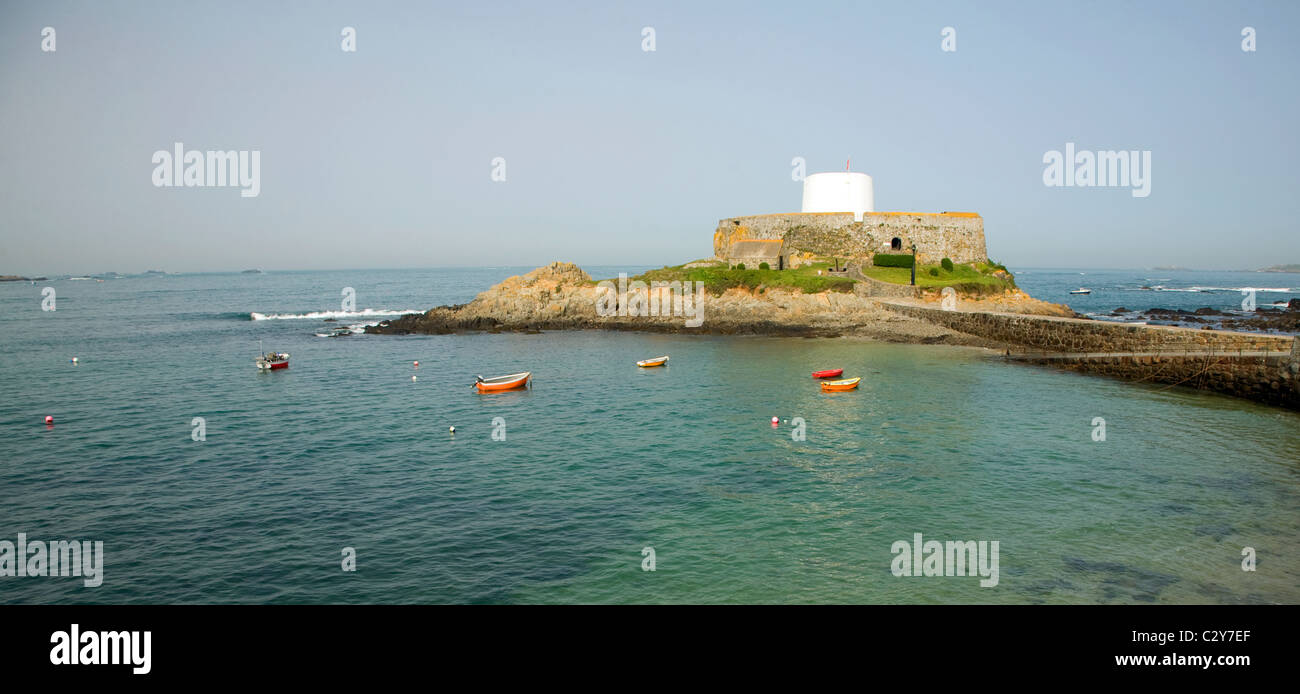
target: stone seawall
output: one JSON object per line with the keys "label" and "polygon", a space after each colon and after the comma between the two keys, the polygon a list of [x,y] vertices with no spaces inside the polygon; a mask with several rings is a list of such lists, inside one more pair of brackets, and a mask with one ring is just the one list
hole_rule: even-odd
{"label": "stone seawall", "polygon": [[747,216],[720,220],[714,236],[714,254],[724,258],[732,241],[784,239],[787,249],[812,253],[819,256],[866,259],[878,252],[889,252],[892,239],[900,240],[901,252],[909,252],[913,243],[917,246],[918,262],[935,265],[945,256],[957,263],[986,262],[987,256],[982,218],[978,214],[954,212],[937,213],[876,212],[864,214],[862,222],[855,222],[852,213],[800,213]]}
{"label": "stone seawall", "polygon": [[1227,354],[1187,356],[1165,355],[1124,356],[1112,358],[1079,355],[1054,358],[1027,358],[1032,362],[1125,380],[1158,383],[1203,389],[1274,405],[1300,410],[1300,363],[1286,355],[1238,357]]}
{"label": "stone seawall", "polygon": [[1012,355],[1019,360],[1134,381],[1192,387],[1300,410],[1300,340],[1291,337],[1158,326],[1141,326],[1076,319],[953,311],[882,302],[889,309],[964,333],[1040,352]]}
{"label": "stone seawall", "polygon": [[1272,335],[1159,326],[1129,325],[1113,322],[1055,317],[955,311],[886,302],[886,308],[914,317],[930,321],[956,331],[979,336],[1002,343],[1055,352],[1147,352],[1196,350],[1239,351],[1292,351],[1293,338]]}

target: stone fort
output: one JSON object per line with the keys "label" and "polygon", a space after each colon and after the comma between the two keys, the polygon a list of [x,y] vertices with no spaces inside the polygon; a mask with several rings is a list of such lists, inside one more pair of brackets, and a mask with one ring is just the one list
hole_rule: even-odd
{"label": "stone fort", "polygon": [[814,173],[805,178],[801,213],[755,215],[721,219],[714,234],[713,247],[715,257],[730,264],[743,263],[752,268],[765,261],[775,270],[796,267],[813,256],[870,261],[876,253],[911,253],[914,245],[918,264],[936,264],[946,257],[959,264],[987,261],[982,217],[973,212],[875,212],[871,177],[859,172]]}

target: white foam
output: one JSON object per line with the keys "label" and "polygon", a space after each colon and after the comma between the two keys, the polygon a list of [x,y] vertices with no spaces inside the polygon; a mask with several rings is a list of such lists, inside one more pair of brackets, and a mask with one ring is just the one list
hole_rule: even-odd
{"label": "white foam", "polygon": [[268,320],[293,320],[356,319],[379,318],[404,315],[421,312],[416,310],[402,310],[372,309],[368,308],[361,311],[325,311],[296,314],[291,313],[281,314],[276,313],[266,314],[251,311],[249,315],[253,321]]}
{"label": "white foam", "polygon": [[1194,286],[1190,290],[1206,292],[1216,291],[1237,292],[1252,289],[1257,292],[1289,293],[1297,290],[1286,288],[1274,288],[1252,287],[1208,287]]}

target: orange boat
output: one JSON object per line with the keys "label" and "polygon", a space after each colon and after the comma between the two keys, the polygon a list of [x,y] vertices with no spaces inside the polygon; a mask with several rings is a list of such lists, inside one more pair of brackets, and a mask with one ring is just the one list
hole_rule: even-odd
{"label": "orange boat", "polygon": [[820,383],[822,390],[825,392],[846,391],[856,389],[861,381],[861,377],[856,378],[830,381],[824,381]]}
{"label": "orange boat", "polygon": [[476,389],[481,393],[496,392],[510,390],[525,387],[528,383],[532,372],[523,372],[504,376],[487,379],[478,376],[475,385]]}
{"label": "orange boat", "polygon": [[637,366],[644,368],[656,367],[661,366],[667,363],[669,358],[666,354],[665,356],[639,361],[637,362]]}

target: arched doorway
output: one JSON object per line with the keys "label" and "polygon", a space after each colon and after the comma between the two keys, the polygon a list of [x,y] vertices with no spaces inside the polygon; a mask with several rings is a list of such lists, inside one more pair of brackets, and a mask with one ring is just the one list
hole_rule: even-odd
{"label": "arched doorway", "polygon": [[902,243],[901,238],[895,237],[891,240],[890,248],[891,246],[891,250],[897,251],[902,249]]}

